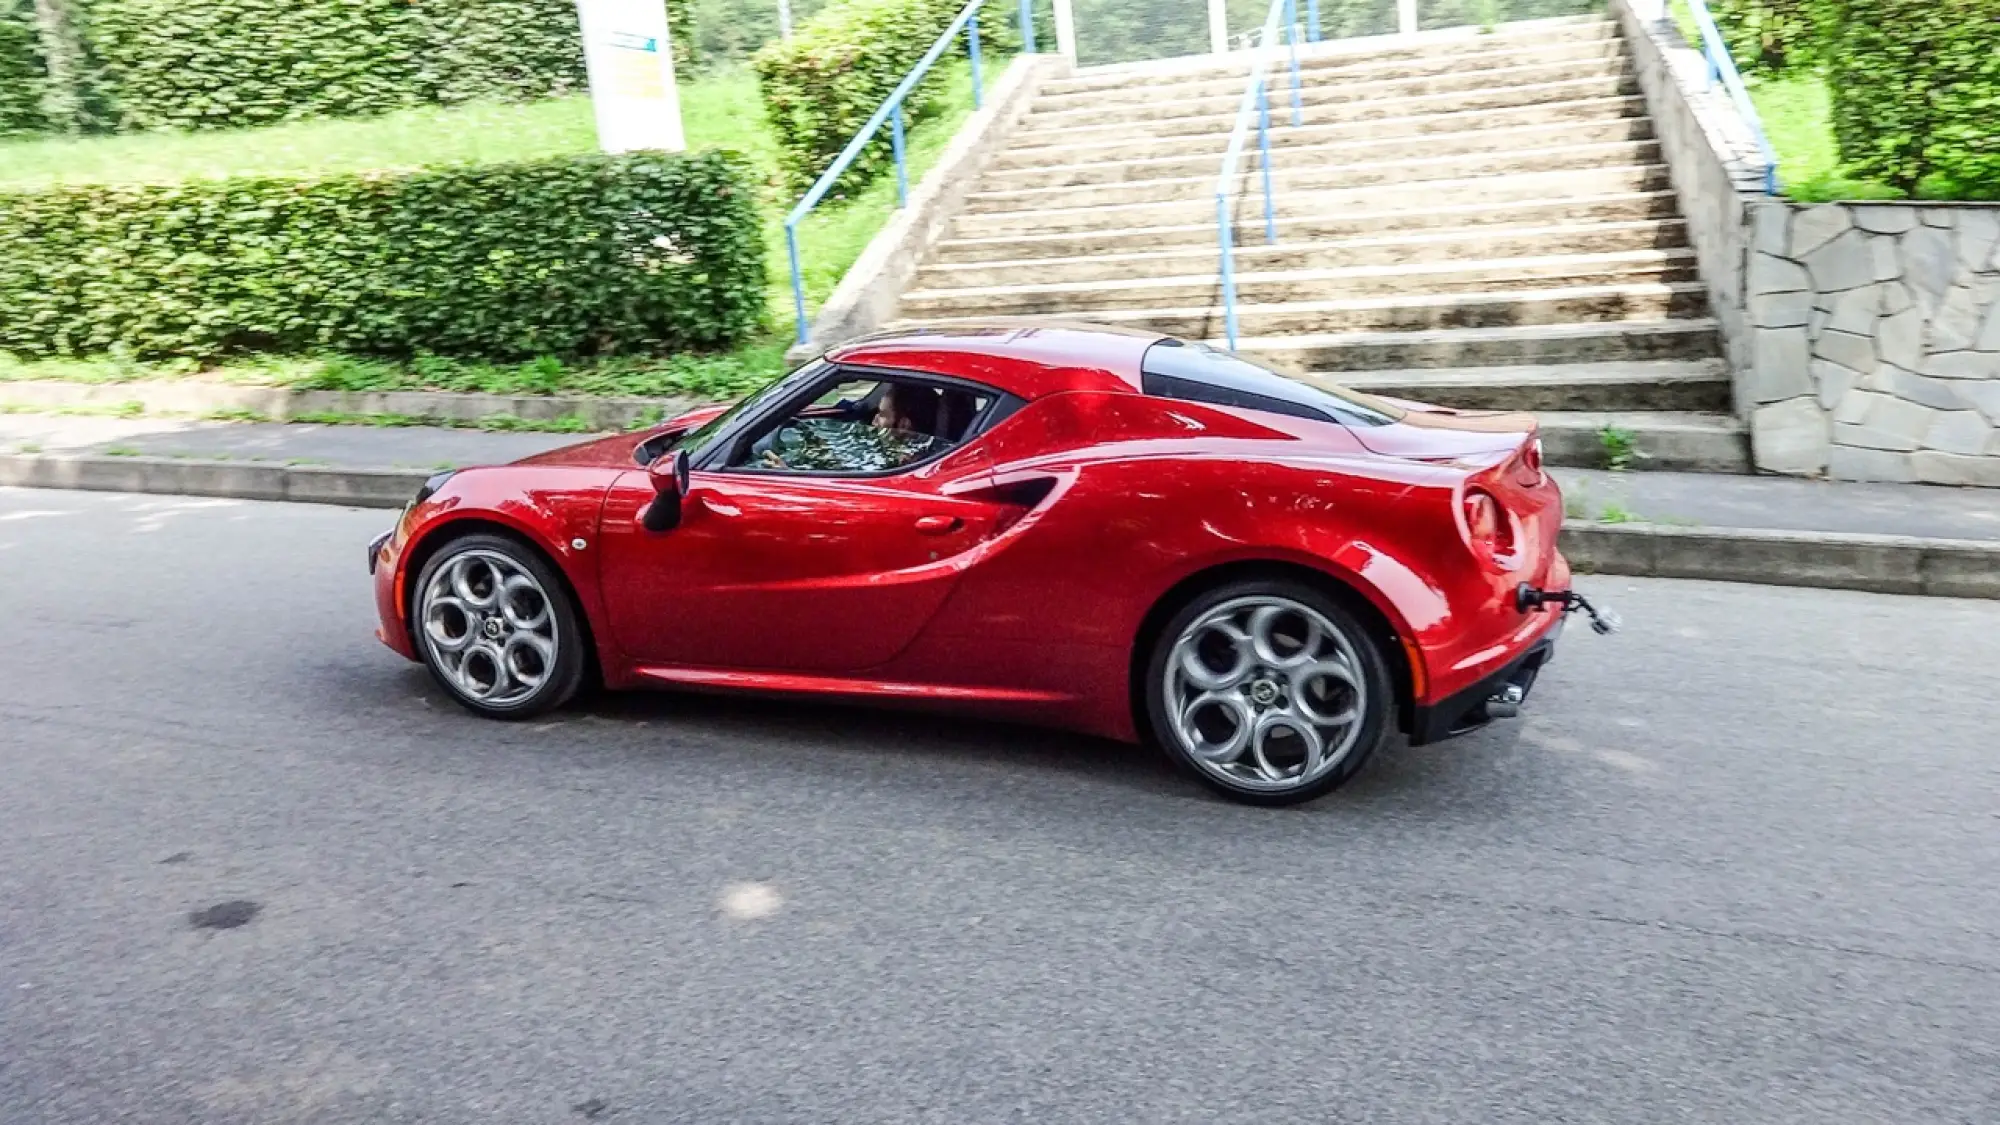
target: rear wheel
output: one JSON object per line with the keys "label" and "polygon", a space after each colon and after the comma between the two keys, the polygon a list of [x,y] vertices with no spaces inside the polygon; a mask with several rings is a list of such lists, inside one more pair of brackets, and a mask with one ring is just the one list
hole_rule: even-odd
{"label": "rear wheel", "polygon": [[1351,778],[1385,738],[1396,701],[1380,639],[1340,605],[1309,585],[1285,580],[1245,580],[1223,585],[1200,595],[1171,618],[1157,640],[1146,669],[1145,698],[1152,737],[1189,773],[1230,798],[1259,805],[1286,805],[1318,798]]}
{"label": "rear wheel", "polygon": [[485,717],[514,719],[536,716],[563,704],[577,692],[585,674],[584,636],[576,609],[559,575],[538,553],[518,541],[499,535],[473,534],[451,541],[430,558],[417,581],[412,628],[424,661],[441,686],[467,708]]}

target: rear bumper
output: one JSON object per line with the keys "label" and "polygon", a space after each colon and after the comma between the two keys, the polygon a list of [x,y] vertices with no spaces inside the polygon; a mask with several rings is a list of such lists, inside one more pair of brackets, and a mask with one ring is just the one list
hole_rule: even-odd
{"label": "rear bumper", "polygon": [[1487,709],[1488,701],[1509,687],[1518,687],[1524,700],[1542,669],[1552,658],[1556,643],[1563,631],[1563,618],[1557,615],[1554,623],[1520,654],[1476,683],[1436,703],[1414,707],[1411,717],[1409,743],[1414,746],[1434,743],[1479,729],[1493,720]]}

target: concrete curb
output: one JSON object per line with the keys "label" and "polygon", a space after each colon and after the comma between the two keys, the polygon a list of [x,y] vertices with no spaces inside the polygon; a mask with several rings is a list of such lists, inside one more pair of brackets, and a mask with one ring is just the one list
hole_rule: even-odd
{"label": "concrete curb", "polygon": [[1578,572],[1698,579],[1950,597],[2000,599],[2000,542],[1860,534],[1736,528],[1693,528],[1635,523],[1613,525],[1568,520],[1564,526],[1562,547]]}
{"label": "concrete curb", "polygon": [[350,469],[265,463],[150,457],[70,457],[27,455],[0,455],[0,485],[41,488],[165,494],[342,505],[375,508],[401,508],[431,473],[381,469]]}
{"label": "concrete curb", "polygon": [[[1562,546],[1577,572],[1660,577],[2000,600],[2000,542],[1780,530],[1599,523],[1571,520],[1563,528]],[[150,457],[73,457],[0,454],[0,486],[155,493],[399,509],[430,474],[420,471],[339,468]]]}
{"label": "concrete curb", "polygon": [[88,384],[35,380],[0,382],[0,404],[32,408],[117,407],[135,403],[146,413],[203,416],[226,411],[247,411],[281,422],[312,414],[393,414],[448,421],[476,421],[502,414],[538,423],[580,417],[591,430],[608,431],[631,429],[652,418],[670,418],[703,404],[702,400],[680,397],[643,398],[627,397],[510,395],[420,391],[351,392],[293,390],[285,388],[165,380]]}

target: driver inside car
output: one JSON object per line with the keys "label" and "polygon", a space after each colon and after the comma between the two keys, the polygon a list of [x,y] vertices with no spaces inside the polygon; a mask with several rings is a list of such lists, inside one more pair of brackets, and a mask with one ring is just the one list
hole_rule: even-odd
{"label": "driver inside car", "polygon": [[892,470],[929,456],[950,443],[938,433],[943,395],[934,388],[886,384],[867,423],[860,422],[865,401],[843,400],[828,415],[794,417],[756,445],[758,467],[778,470],[836,472],[879,472]]}

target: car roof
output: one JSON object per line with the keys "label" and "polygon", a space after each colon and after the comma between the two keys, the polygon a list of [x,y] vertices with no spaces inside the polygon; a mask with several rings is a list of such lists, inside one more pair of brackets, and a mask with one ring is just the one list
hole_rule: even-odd
{"label": "car roof", "polygon": [[907,327],[866,336],[830,350],[826,358],[840,364],[891,368],[963,378],[1030,400],[1059,392],[1083,390],[1137,393],[1141,386],[1141,359],[1149,348],[1164,337],[1161,333],[1055,320],[996,318]]}

